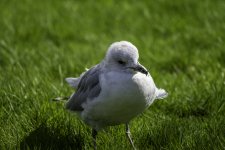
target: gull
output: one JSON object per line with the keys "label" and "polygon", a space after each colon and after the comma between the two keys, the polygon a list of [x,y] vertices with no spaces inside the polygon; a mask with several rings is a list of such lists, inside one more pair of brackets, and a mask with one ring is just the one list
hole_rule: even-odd
{"label": "gull", "polygon": [[138,50],[133,44],[127,41],[119,41],[121,42],[116,42],[110,45],[104,59],[98,64],[80,75],[80,77],[74,78],[66,78],[66,80],[76,91],[70,97],[65,106],[67,109],[78,114],[81,119],[88,125],[92,127],[92,133],[94,149],[96,149],[96,140],[97,132],[105,127],[125,124],[125,129],[128,140],[134,149],[136,149],[132,140],[129,126],[129,122],[149,107],[155,99],[163,99],[169,94],[163,89],[157,88],[150,74],[145,67],[138,62],[139,55]]}

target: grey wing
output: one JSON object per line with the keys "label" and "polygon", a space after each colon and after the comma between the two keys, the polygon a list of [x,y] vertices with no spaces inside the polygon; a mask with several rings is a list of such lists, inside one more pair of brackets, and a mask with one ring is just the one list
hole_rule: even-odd
{"label": "grey wing", "polygon": [[88,98],[89,99],[92,99],[100,94],[101,88],[99,82],[99,78],[101,71],[101,69],[99,65],[96,65],[85,73],[80,80],[79,84],[78,85],[77,90],[70,98],[66,104],[66,109],[68,109],[74,111],[82,111],[83,109],[82,104],[86,102]]}

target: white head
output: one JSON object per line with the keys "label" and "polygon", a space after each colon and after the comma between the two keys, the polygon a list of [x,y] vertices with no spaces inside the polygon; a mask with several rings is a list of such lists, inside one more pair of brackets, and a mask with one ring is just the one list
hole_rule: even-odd
{"label": "white head", "polygon": [[134,45],[129,42],[125,41],[119,41],[121,42],[116,42],[110,45],[106,54],[105,59],[106,67],[110,68],[111,69],[129,70],[132,69],[132,70],[141,72],[147,75],[148,72],[147,71],[144,67],[139,64],[138,59],[139,57],[138,50]]}

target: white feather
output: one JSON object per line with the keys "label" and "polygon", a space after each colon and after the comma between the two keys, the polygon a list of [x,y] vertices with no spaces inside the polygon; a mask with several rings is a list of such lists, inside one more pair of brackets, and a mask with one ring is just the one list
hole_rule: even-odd
{"label": "white feather", "polygon": [[156,94],[156,99],[163,99],[167,97],[168,95],[168,93],[163,89],[157,89]]}

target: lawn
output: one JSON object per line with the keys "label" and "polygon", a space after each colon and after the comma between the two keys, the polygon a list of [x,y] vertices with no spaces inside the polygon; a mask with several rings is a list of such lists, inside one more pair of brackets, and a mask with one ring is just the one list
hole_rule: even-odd
{"label": "lawn", "polygon": [[[85,1],[67,0],[40,0],[36,1],[28,0],[0,0],[0,139],[0,149],[92,149],[91,128],[85,125],[77,116],[66,111],[63,103],[55,103],[50,100],[54,97],[70,95],[74,90],[65,83],[64,78],[71,76],[79,76],[84,70],[100,62],[104,56],[109,45],[113,42],[123,40],[131,41],[139,49],[140,61],[150,72],[157,86],[166,89],[169,94],[168,98],[154,102],[144,113],[132,120],[130,125],[136,147],[140,149],[169,149],[173,150],[192,149],[206,149],[211,150],[225,149],[225,0],[219,0],[150,0],[140,1],[128,0],[116,2],[112,0],[106,1],[102,0],[98,1],[89,0]],[[125,134],[124,124],[119,126],[111,127],[99,133],[97,141],[98,149],[131,149]]]}

